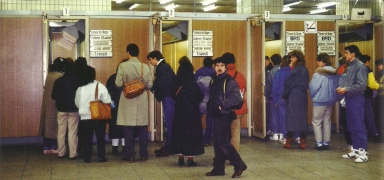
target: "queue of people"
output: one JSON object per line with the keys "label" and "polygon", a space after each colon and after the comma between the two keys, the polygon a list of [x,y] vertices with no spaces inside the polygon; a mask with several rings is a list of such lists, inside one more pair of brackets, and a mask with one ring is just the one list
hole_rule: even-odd
{"label": "queue of people", "polygon": [[[139,138],[139,153],[140,161],[148,160],[148,91],[133,98],[126,98],[122,90],[125,83],[140,79],[146,90],[150,90],[158,101],[162,103],[166,136],[165,145],[154,151],[157,157],[166,157],[170,155],[178,155],[178,165],[197,166],[194,157],[205,153],[204,147],[214,146],[213,169],[205,176],[221,176],[225,174],[225,161],[229,160],[234,167],[232,178],[240,177],[247,167],[240,155],[240,120],[248,111],[244,95],[246,91],[245,76],[236,70],[235,57],[232,53],[227,52],[213,60],[209,57],[204,58],[204,66],[194,73],[194,68],[189,58],[185,56],[180,58],[176,75],[159,50],[153,51],[146,55],[150,65],[155,67],[154,78],[148,65],[140,62],[138,58],[140,48],[135,44],[128,44],[126,48],[127,57],[118,66],[115,73],[109,77],[106,86],[95,79],[96,74],[95,69],[87,65],[85,58],[80,57],[74,62],[69,58],[58,57],[54,61],[46,80],[42,109],[41,132],[44,138],[44,154],[57,154],[60,159],[67,157],[72,160],[82,157],[86,163],[92,162],[93,134],[96,133],[98,157],[99,162],[106,162],[105,137],[106,124],[109,123],[109,137],[112,142],[112,154],[117,155],[120,142],[122,147],[122,160],[131,163],[136,162],[135,139]],[[297,49],[282,57],[278,54],[271,55],[271,62],[266,71],[266,86],[265,90],[268,108],[268,134],[271,140],[279,140],[285,149],[291,149],[296,135],[300,149],[307,149],[308,119],[308,91],[313,103],[313,115],[312,122],[316,143],[315,150],[329,150],[331,137],[331,119],[332,109],[336,102],[340,100],[340,110],[346,141],[351,150],[341,158],[355,158],[355,162],[368,162],[367,149],[367,126],[369,134],[379,138],[373,115],[372,97],[383,97],[383,63],[381,59],[375,62],[379,70],[380,81],[375,81],[367,66],[370,59],[361,55],[357,46],[346,46],[344,51],[345,63],[336,70],[332,65],[330,55],[321,52],[316,59],[318,66],[310,81],[304,53]],[[111,120],[91,121],[90,103],[95,97],[105,103],[111,103]],[[206,127],[204,132],[201,118],[205,113]],[[375,108],[382,107],[382,101],[376,100]],[[372,94],[377,90],[377,96]],[[185,155],[187,159],[186,164],[184,159]]]}

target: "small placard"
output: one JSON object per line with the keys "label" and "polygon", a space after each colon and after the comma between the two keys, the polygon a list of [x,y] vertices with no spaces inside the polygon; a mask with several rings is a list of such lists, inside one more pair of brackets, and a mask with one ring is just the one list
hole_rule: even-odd
{"label": "small placard", "polygon": [[69,9],[68,7],[63,7],[63,16],[70,16]]}
{"label": "small placard", "polygon": [[305,33],[317,33],[317,21],[304,21]]}
{"label": "small placard", "polygon": [[174,17],[175,15],[174,16],[175,10],[173,9],[169,9],[168,12],[168,17]]}
{"label": "small placard", "polygon": [[270,11],[265,11],[264,14],[264,18],[266,19],[270,19]]}

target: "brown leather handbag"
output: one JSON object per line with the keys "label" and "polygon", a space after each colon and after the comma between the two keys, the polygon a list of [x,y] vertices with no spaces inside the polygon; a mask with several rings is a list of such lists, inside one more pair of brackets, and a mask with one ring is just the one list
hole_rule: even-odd
{"label": "brown leather handbag", "polygon": [[95,101],[90,101],[90,108],[91,116],[91,120],[108,120],[112,119],[111,112],[111,104],[109,103],[103,103],[103,102],[98,100],[98,84],[100,83],[97,83],[95,93]]}
{"label": "brown leather handbag", "polygon": [[141,75],[139,79],[135,79],[134,81],[127,83],[126,83],[122,86],[124,87],[123,90],[124,96],[129,99],[135,98],[136,97],[142,94],[145,90],[145,86],[143,82],[142,83],[143,73],[143,65],[141,62]]}

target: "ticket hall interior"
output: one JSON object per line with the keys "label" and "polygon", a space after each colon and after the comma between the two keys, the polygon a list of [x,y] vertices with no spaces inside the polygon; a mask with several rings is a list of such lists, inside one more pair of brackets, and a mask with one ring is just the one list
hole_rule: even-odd
{"label": "ticket hall interior", "polygon": [[[30,1],[2,0],[0,4],[0,37],[1,41],[0,112],[0,176],[8,179],[209,179],[204,175],[212,168],[213,146],[205,148],[205,154],[195,157],[198,167],[178,167],[176,154],[167,158],[155,158],[154,150],[159,148],[166,138],[161,103],[157,102],[151,92],[147,91],[149,98],[149,123],[148,130],[150,142],[148,147],[149,161],[129,164],[121,162],[120,158],[110,154],[111,146],[106,128],[106,151],[108,162],[101,164],[95,160],[90,164],[86,164],[80,159],[73,161],[59,159],[53,155],[43,155],[42,150],[42,138],[39,134],[41,111],[44,86],[49,66],[56,57],[85,57],[89,65],[96,69],[96,79],[105,85],[109,76],[115,73],[120,62],[127,57],[126,46],[130,43],[136,43],[140,49],[139,60],[149,65],[152,73],[157,69],[148,64],[147,55],[154,50],[159,50],[176,73],[179,59],[184,56],[188,57],[196,70],[203,66],[203,60],[207,55],[215,59],[228,51],[236,56],[236,70],[245,75],[247,89],[244,95],[249,111],[241,120],[241,147],[240,154],[249,167],[240,178],[247,179],[383,179],[384,157],[384,143],[377,143],[369,139],[369,162],[359,165],[350,160],[342,159],[343,149],[347,146],[339,123],[338,102],[333,108],[331,146],[329,151],[316,151],[312,123],[312,102],[308,97],[308,130],[307,149],[303,150],[295,147],[290,150],[284,149],[281,143],[269,140],[267,133],[266,99],[264,93],[266,73],[265,68],[265,57],[275,54],[286,55],[295,48],[304,52],[310,79],[317,69],[316,56],[323,52],[330,55],[334,67],[339,67],[338,60],[344,53],[344,46],[357,45],[362,53],[371,57],[370,66],[377,78],[378,74],[374,60],[383,59],[383,28],[384,0],[301,0],[218,0],[212,4],[205,0],[175,0],[167,2],[156,0],[122,0],[68,1],[42,0]],[[232,170],[231,164],[226,164],[226,175],[219,179],[231,178]],[[379,127],[380,136],[384,137],[384,126]],[[202,118],[203,129],[205,129],[205,114]],[[203,9],[212,6],[212,10]],[[375,120],[384,122],[383,118]]]}

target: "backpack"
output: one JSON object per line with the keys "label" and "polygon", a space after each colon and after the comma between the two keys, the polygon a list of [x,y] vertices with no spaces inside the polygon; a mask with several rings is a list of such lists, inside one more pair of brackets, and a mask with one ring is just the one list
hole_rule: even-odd
{"label": "backpack", "polygon": [[[241,101],[236,105],[231,107],[230,109],[232,110],[236,110],[241,109],[244,103],[243,99],[241,99]],[[223,91],[224,96],[223,98],[225,101],[225,93],[227,82],[228,84],[227,80],[229,81],[231,81],[227,79],[229,78],[227,78],[224,80]],[[234,79],[237,75],[237,70],[234,77]],[[213,78],[210,83],[211,85],[213,82]],[[240,91],[239,93],[241,94]]]}

